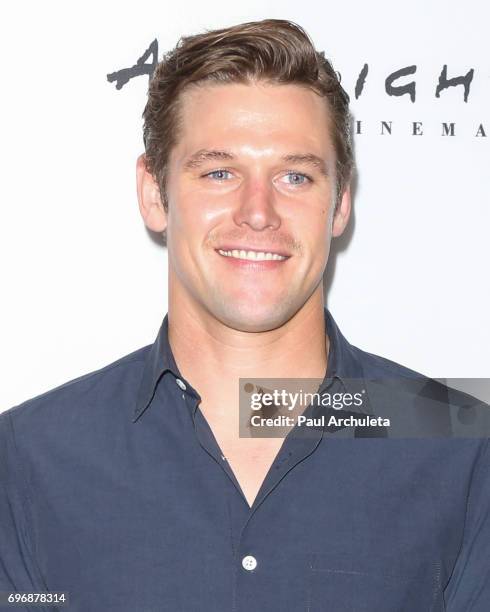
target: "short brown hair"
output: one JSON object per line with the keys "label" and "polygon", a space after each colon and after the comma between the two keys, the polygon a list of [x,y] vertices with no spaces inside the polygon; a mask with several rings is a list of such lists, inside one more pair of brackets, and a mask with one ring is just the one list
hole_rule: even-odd
{"label": "short brown hair", "polygon": [[143,113],[144,123],[144,139],[147,169],[154,177],[159,187],[165,209],[168,205],[165,188],[168,161],[171,149],[177,143],[179,122],[179,105],[182,92],[191,85],[208,81],[219,83],[246,83],[256,79],[272,83],[296,83],[308,87],[326,99],[332,120],[333,132],[332,136],[337,158],[336,185],[338,202],[351,177],[353,162],[349,97],[341,85],[337,74],[323,52],[317,52],[309,36],[298,24],[285,20],[267,19],[262,21],[250,22],[181,38],[174,49],[165,54],[161,62],[157,65],[150,82],[147,103]]}

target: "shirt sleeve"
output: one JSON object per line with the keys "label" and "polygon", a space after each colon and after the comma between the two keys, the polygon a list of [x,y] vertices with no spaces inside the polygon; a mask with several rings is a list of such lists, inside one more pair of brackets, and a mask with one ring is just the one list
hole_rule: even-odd
{"label": "shirt sleeve", "polygon": [[444,592],[446,605],[446,612],[488,612],[490,608],[490,460],[489,439],[486,439],[472,478],[467,505],[467,513],[462,546],[450,579]]}
{"label": "shirt sleeve", "polygon": [[[31,540],[32,533],[29,528],[27,511],[29,503],[21,474],[21,467],[16,452],[11,419],[10,410],[0,414],[0,592],[6,592],[13,591],[31,593],[47,592],[48,588],[44,584],[34,557]],[[28,604],[12,606],[0,603],[0,612],[10,612],[14,610],[31,611],[54,610],[48,606],[29,606]]]}

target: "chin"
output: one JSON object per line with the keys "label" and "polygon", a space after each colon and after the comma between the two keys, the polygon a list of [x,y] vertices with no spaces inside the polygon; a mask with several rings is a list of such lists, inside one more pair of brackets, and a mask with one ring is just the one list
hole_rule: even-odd
{"label": "chin", "polygon": [[227,326],[238,331],[251,332],[261,332],[273,330],[281,326],[289,320],[294,315],[294,310],[291,312],[291,305],[286,299],[278,303],[261,304],[253,301],[238,303],[232,303],[222,304],[218,313],[215,309],[213,316],[218,319]]}

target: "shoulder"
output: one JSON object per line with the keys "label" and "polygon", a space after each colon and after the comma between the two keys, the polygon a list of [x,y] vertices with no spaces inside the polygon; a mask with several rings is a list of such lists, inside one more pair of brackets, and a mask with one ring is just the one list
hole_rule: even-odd
{"label": "shoulder", "polygon": [[466,387],[464,391],[457,388],[459,382],[455,379],[436,379],[384,357],[368,352],[351,345],[351,349],[362,368],[371,399],[375,399],[376,408],[387,406],[400,425],[400,433],[409,437],[416,435],[423,437],[437,436],[463,438],[473,438],[478,444],[478,439],[485,445],[490,434],[489,420],[489,405],[478,397],[478,389],[475,383],[473,394]]}
{"label": "shoulder", "polygon": [[399,376],[406,378],[422,378],[429,379],[426,375],[387,358],[361,349],[355,346],[349,345],[352,352],[361,365],[366,377]]}
{"label": "shoulder", "polygon": [[124,410],[125,404],[135,400],[143,370],[146,356],[152,345],[148,345],[134,351],[98,369],[82,375],[3,411],[0,415],[0,428],[28,429],[33,431],[51,426],[59,428],[65,423],[82,419],[87,420],[96,413],[118,405],[119,410]]}
{"label": "shoulder", "polygon": [[8,409],[0,414],[0,462],[4,467],[0,469],[0,484],[10,482],[24,499],[36,499],[41,487],[44,495],[49,490],[56,491],[63,478],[72,478],[74,473],[88,462],[103,463],[110,461],[118,441],[124,440],[125,433],[130,423],[145,364],[145,358],[152,345],[148,345],[124,356],[94,371],[85,374]]}
{"label": "shoulder", "polygon": [[375,380],[380,383],[388,385],[394,389],[398,388],[402,392],[411,391],[416,392],[423,397],[456,405],[466,406],[469,402],[480,402],[470,394],[452,387],[441,380],[436,379],[384,357],[366,351],[351,345],[352,349],[362,366],[365,378]]}
{"label": "shoulder", "polygon": [[424,389],[423,396],[438,400],[447,402],[450,396],[450,404],[467,405],[469,400],[480,401],[469,394],[452,387],[450,379],[447,385],[448,379],[436,379],[384,357],[360,349],[351,345],[351,349],[353,350],[362,366],[365,378],[389,382],[394,386],[398,385],[402,391]]}

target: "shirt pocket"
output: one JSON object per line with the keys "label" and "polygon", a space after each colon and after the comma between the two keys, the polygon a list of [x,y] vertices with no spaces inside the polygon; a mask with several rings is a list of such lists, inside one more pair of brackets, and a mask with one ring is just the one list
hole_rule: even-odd
{"label": "shirt pocket", "polygon": [[444,612],[445,608],[443,603],[440,582],[440,562],[415,560],[411,564],[397,558],[389,559],[346,559],[342,560],[327,553],[318,553],[310,555],[306,612]]}

